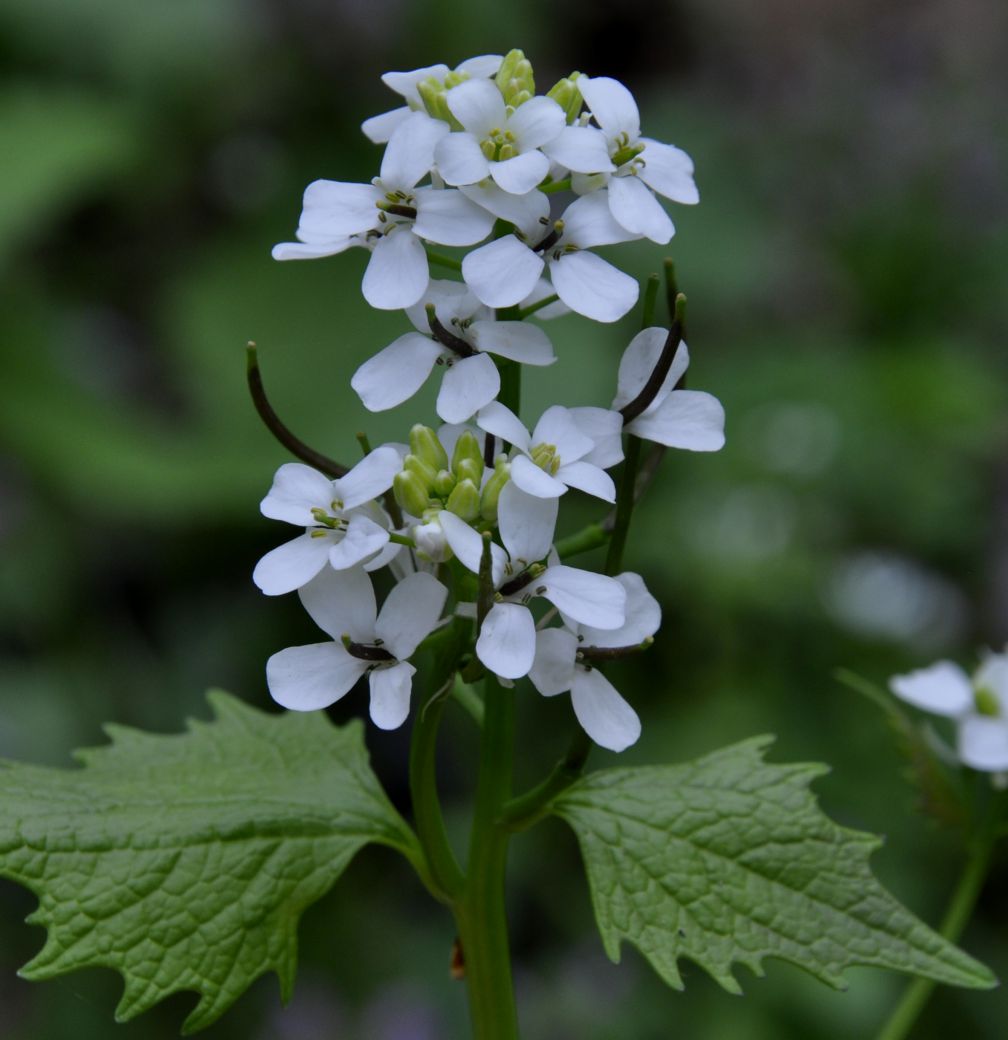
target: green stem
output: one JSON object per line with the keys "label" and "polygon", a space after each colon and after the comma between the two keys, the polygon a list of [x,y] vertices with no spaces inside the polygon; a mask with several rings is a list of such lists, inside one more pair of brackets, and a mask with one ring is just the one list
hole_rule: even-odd
{"label": "green stem", "polygon": [[447,699],[437,692],[417,712],[412,734],[409,763],[409,776],[416,833],[425,855],[430,876],[433,882],[435,896],[443,902],[450,902],[463,889],[464,877],[449,843],[438,797],[436,779],[436,745],[437,733]]}
{"label": "green stem", "polygon": [[456,272],[461,272],[461,261],[451,257],[427,249],[427,255],[428,261],[433,264],[437,265]]}
{"label": "green stem", "polygon": [[620,572],[629,531],[630,522],[635,502],[635,489],[641,449],[641,440],[630,434],[626,439],[625,459],[622,472],[620,485],[617,493],[616,516],[606,560],[605,573],[614,576]]}
{"label": "green stem", "polygon": [[518,313],[519,320],[523,320],[540,310],[554,303],[559,299],[558,295],[554,293],[524,308],[519,308]]}
{"label": "green stem", "polygon": [[545,816],[556,797],[581,778],[591,747],[591,740],[579,726],[573,734],[568,750],[546,779],[525,794],[510,800],[503,808],[501,822],[514,832],[529,828]]}
{"label": "green stem", "polygon": [[610,534],[602,524],[594,523],[586,526],[579,531],[556,542],[555,547],[560,558],[564,560],[599,547],[603,545],[609,540]]}
{"label": "green stem", "polygon": [[517,1040],[518,1028],[512,981],[505,904],[505,876],[509,832],[500,822],[501,812],[511,793],[514,716],[513,692],[488,676],[485,689],[484,708],[485,714],[466,885],[454,907],[475,1040]]}
{"label": "green stem", "polygon": [[643,296],[642,321],[642,330],[652,326],[656,307],[657,295],[659,287],[659,278],[657,274],[651,274],[648,279]]}
{"label": "green stem", "polygon": [[[954,891],[939,930],[940,934],[951,943],[956,943],[969,921],[987,875],[993,844],[993,837],[985,834],[974,842],[959,881]],[[917,978],[907,986],[899,1003],[882,1029],[877,1035],[877,1040],[903,1040],[910,1032],[931,995],[936,983],[933,979]]]}

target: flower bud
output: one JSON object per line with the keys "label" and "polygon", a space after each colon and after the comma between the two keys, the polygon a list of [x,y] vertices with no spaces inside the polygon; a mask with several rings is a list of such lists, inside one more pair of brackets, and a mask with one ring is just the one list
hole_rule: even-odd
{"label": "flower bud", "polygon": [[437,471],[417,455],[406,454],[403,464],[403,469],[412,473],[418,477],[428,494],[433,493],[437,477]]}
{"label": "flower bud", "polygon": [[504,58],[496,77],[495,81],[503,96],[506,104],[516,108],[535,94],[535,87],[532,66],[521,50],[515,49],[508,53]]}
{"label": "flower bud", "polygon": [[405,469],[395,475],[393,482],[393,492],[396,501],[403,511],[414,516],[422,516],[429,505],[430,500],[428,492],[421,478],[415,472]]}
{"label": "flower bud", "polygon": [[479,488],[484,468],[484,462],[479,443],[475,435],[469,430],[464,430],[460,435],[456,443],[452,456],[452,470],[458,479],[470,478]]}
{"label": "flower bud", "polygon": [[435,472],[448,468],[449,462],[447,455],[434,430],[421,424],[416,424],[411,429],[409,435],[410,451],[434,469]]}
{"label": "flower bud", "polygon": [[505,455],[499,455],[495,461],[494,471],[483,488],[480,504],[480,511],[483,518],[490,523],[496,523],[499,495],[510,478],[510,467]]}
{"label": "flower bud", "polygon": [[437,517],[440,510],[428,509],[424,518],[424,522],[413,526],[411,536],[415,543],[418,555],[431,561],[437,563],[445,562],[453,556]]}
{"label": "flower bud", "polygon": [[446,504],[447,509],[468,523],[472,523],[479,517],[481,510],[481,497],[477,485],[467,478],[458,482],[448,498]]}
{"label": "flower bud", "polygon": [[446,469],[442,469],[436,475],[434,483],[434,491],[437,496],[443,499],[448,497],[455,487],[457,482],[456,478],[451,472]]}
{"label": "flower bud", "polygon": [[564,111],[567,123],[572,124],[578,119],[582,106],[582,97],[576,81],[581,74],[575,70],[567,77],[560,80],[547,92],[547,96],[557,102]]}
{"label": "flower bud", "polygon": [[417,84],[417,90],[427,111],[432,117],[453,124],[454,120],[447,105],[445,85],[432,76]]}

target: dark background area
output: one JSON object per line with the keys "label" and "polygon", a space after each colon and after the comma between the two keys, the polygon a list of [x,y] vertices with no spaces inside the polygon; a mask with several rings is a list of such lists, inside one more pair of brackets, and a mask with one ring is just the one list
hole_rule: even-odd
{"label": "dark background area", "polygon": [[[971,667],[980,648],[1008,640],[1008,425],[1005,407],[1008,16],[996,0],[829,4],[822,0],[510,4],[209,0],[0,0],[0,141],[0,553],[0,756],[65,765],[72,747],[102,743],[102,720],[176,732],[187,715],[207,716],[202,690],[219,685],[267,709],[263,662],[276,649],[318,638],[295,597],[263,598],[249,580],[254,561],[290,533],[257,511],[283,453],[259,424],[245,394],[244,342],[257,340],[266,383],[279,411],[303,438],[334,457],[354,459],[359,428],[377,444],[432,413],[432,393],[385,416],[368,416],[347,384],[354,367],[407,328],[403,315],[370,312],[359,293],[363,253],[303,264],[274,264],[269,246],[293,235],[302,188],[315,177],[362,181],[374,175],[380,154],[357,130],[362,119],[397,104],[379,73],[523,46],[542,90],[573,69],[621,78],[638,96],[645,134],[683,146],[695,158],[702,205],[672,210],[679,231],[669,247],[690,302],[691,386],[715,392],[728,410],[728,445],[718,456],[671,453],[636,519],[626,564],[643,573],[664,606],[664,627],[647,660],[612,674],[644,719],[643,737],[619,764],[683,760],[762,731],[778,734],[774,760],[826,760],[834,770],[815,787],[826,810],[844,824],[888,835],[873,862],[884,883],[925,919],[936,924],[961,862],[956,841],[920,816],[880,712],[832,678],[843,665],[877,681],[947,655]],[[611,967],[594,932],[573,836],[550,822],[513,843],[511,904],[520,1005],[527,1036],[562,1040],[803,1040],[871,1036],[905,984],[900,976],[857,969],[841,995],[777,961],[733,999],[687,963],[685,994],[668,992],[634,950]],[[281,1012],[275,979],[261,979],[207,1038],[417,1040],[465,1036],[464,990],[447,979],[452,926],[390,853],[368,850],[303,922],[300,975],[292,1007]],[[126,1027],[112,1024],[121,981],[100,970],[29,985],[14,974],[41,946],[42,932],[22,923],[35,898],[0,882],[0,1037],[23,1040],[174,1037],[193,998],[181,994]],[[562,361],[526,382],[526,419],[549,403],[607,404],[636,315],[613,327],[568,316],[548,326]],[[1001,1037],[1008,1007],[1005,994],[939,991],[915,1037]],[[520,784],[534,781],[566,745],[571,709],[527,690],[520,696]],[[962,945],[1005,977],[1008,909],[1000,860]],[[460,711],[446,719],[444,784],[452,825],[465,829],[473,737]],[[375,767],[402,804],[408,733],[368,730]],[[609,254],[636,278],[658,269],[664,252],[639,242]],[[597,514],[582,501],[564,511],[569,530]],[[335,718],[365,713],[360,690],[339,704]]]}

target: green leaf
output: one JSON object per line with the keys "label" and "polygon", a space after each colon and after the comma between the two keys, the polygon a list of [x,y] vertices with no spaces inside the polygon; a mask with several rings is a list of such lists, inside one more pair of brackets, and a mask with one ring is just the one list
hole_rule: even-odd
{"label": "green leaf", "polygon": [[886,967],[968,987],[989,987],[996,982],[988,970],[924,925],[881,887],[871,874],[867,858],[881,842],[873,836],[838,826],[820,811],[807,785],[827,768],[816,764],[780,765],[764,762],[762,752],[773,738],[761,737],[724,749],[685,765],[604,770],[576,783],[554,803],[553,810],[575,829],[586,865],[595,912],[608,956],[616,962],[624,939],[637,946],[669,985],[682,989],[678,958],[693,959],[729,992],[742,992],[731,967],[738,962],[762,976],[762,959],[771,956],[791,961],[830,985],[843,989],[842,971],[853,964]]}
{"label": "green leaf", "polygon": [[190,721],[188,734],[162,736],[110,725],[111,745],[76,753],[84,769],[62,770],[10,763],[0,769],[0,873],[30,888],[39,898],[39,907],[28,919],[49,929],[45,947],[20,973],[30,979],[45,979],[80,967],[105,966],[121,971],[126,985],[116,1018],[127,1021],[176,990],[195,990],[202,998],[183,1026],[188,1033],[212,1023],[260,974],[276,971],[284,1000],[291,992],[296,963],[296,926],[302,910],[325,894],[363,844],[375,841],[411,855],[413,835],[389,803],[368,763],[359,721],[337,729],[320,713],[267,715],[219,691],[207,695],[217,717],[213,722]]}

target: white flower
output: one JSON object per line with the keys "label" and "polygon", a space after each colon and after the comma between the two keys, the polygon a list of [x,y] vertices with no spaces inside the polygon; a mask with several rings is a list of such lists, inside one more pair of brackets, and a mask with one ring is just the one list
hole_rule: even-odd
{"label": "white flower", "polygon": [[[537,216],[531,206],[521,222],[515,221],[519,233],[502,237],[467,254],[462,263],[463,277],[478,298],[489,306],[502,307],[515,305],[533,291],[544,268],[548,264],[552,284],[561,301],[574,311],[599,322],[613,322],[625,315],[636,302],[639,289],[636,281],[589,250],[596,246],[630,241],[641,236],[624,228],[611,217],[605,191],[580,197],[569,205],[562,216],[562,231],[549,230],[545,214]],[[541,198],[548,209],[548,202],[541,193],[533,192],[531,198]],[[470,190],[466,191],[470,199],[477,196]]]}
{"label": "white flower", "polygon": [[546,97],[534,97],[515,108],[507,106],[497,85],[484,79],[472,79],[449,90],[446,96],[447,107],[464,130],[444,136],[435,147],[435,160],[440,174],[449,185],[472,185],[489,177],[506,192],[522,195],[534,189],[549,173],[550,161],[540,148],[558,136],[567,123],[564,112],[556,102]]}
{"label": "white flower", "polygon": [[443,85],[446,79],[490,78],[496,75],[502,60],[501,55],[483,55],[463,61],[453,72],[444,63],[405,72],[390,72],[383,74],[381,78],[384,84],[405,99],[406,105],[365,120],[360,128],[373,143],[385,143],[400,123],[408,117],[411,111],[423,112],[425,107],[418,89],[420,83],[430,80]]}
{"label": "white flower", "polygon": [[321,180],[310,183],[304,194],[303,209],[297,233],[298,243],[281,243],[272,249],[275,260],[316,258],[340,253],[353,246],[365,246],[373,251],[361,284],[366,301],[377,309],[401,309],[415,304],[427,289],[430,274],[423,241],[452,246],[468,246],[483,240],[491,231],[493,217],[456,190],[416,186],[432,169],[434,144],[449,131],[448,126],[421,113],[412,113],[394,130],[383,157],[380,175],[370,185]]}
{"label": "white flower", "polygon": [[615,173],[581,179],[574,178],[574,190],[590,190],[602,183],[608,183],[608,202],[613,216],[620,225],[659,244],[666,244],[675,232],[672,222],[654,196],[653,191],[673,201],[685,204],[695,204],[700,200],[693,177],[694,163],[682,149],[640,136],[640,113],[631,92],[617,80],[606,77],[592,78],[583,75],[576,82],[589,109],[607,139],[609,153],[616,168]]}
{"label": "white flower", "polygon": [[390,543],[385,516],[372,501],[390,488],[402,462],[399,451],[387,445],[371,452],[343,477],[332,480],[310,467],[299,463],[284,464],[277,471],[271,489],[261,503],[262,515],[307,528],[305,533],[266,554],[257,564],[253,574],[254,583],[267,595],[279,595],[302,587],[329,564],[338,571],[364,563],[370,570],[383,566],[400,547]]}
{"label": "white flower", "polygon": [[619,629],[604,630],[576,624],[569,628],[550,628],[537,632],[535,659],[529,674],[530,679],[543,696],[553,696],[569,690],[575,715],[583,728],[596,743],[613,751],[621,751],[638,740],[641,728],[637,714],[599,670],[592,666],[591,649],[635,648],[651,637],[660,625],[661,616],[659,604],[648,592],[640,575],[627,572],[616,577],[626,592],[626,621]]}
{"label": "white flower", "polygon": [[596,441],[583,430],[570,410],[556,404],[545,411],[530,434],[514,413],[495,400],[477,413],[476,423],[480,428],[513,445],[515,453],[510,462],[510,479],[526,494],[541,498],[556,498],[565,493],[568,487],[573,487],[609,502],[615,502],[615,487],[612,480],[602,468],[586,459],[596,450]]}
{"label": "white flower", "polygon": [[[626,433],[671,447],[697,451],[717,451],[724,445],[724,409],[717,399],[705,392],[674,388],[688,367],[689,357],[687,345],[680,341],[668,372],[654,398],[645,411],[626,425]],[[637,334],[626,349],[619,365],[617,393],[612,406],[617,411],[637,398],[654,372],[669,334],[666,328],[650,327]]]}
{"label": "white flower", "polygon": [[964,764],[979,771],[994,772],[1008,771],[1008,654],[988,654],[971,680],[959,666],[949,661],[940,661],[924,669],[893,677],[889,685],[893,693],[914,706],[929,712],[954,719],[957,725],[957,755]]}
{"label": "white flower", "polygon": [[378,613],[371,580],[361,568],[342,572],[324,571],[301,590],[300,597],[311,618],[335,641],[285,649],[271,656],[267,664],[267,681],[272,698],[283,707],[302,712],[325,708],[345,695],[362,675],[368,674],[370,689],[370,715],[376,726],[387,730],[399,727],[408,715],[414,667],[407,662],[421,641],[437,626],[448,591],[432,575],[418,571],[396,584]]}
{"label": "white flower", "polygon": [[[550,551],[558,506],[557,499],[534,498],[508,483],[500,494],[499,532],[507,552],[491,543],[493,585],[496,592],[495,601],[484,621],[476,644],[476,654],[486,667],[502,678],[515,679],[527,674],[533,663],[536,643],[535,620],[526,603],[538,596],[546,599],[572,620],[601,629],[614,629],[625,623],[626,592],[615,579],[555,563],[541,569],[535,564]],[[446,539],[461,564],[478,575],[485,539],[458,517],[445,510],[439,517]]]}
{"label": "white flower", "polygon": [[[364,364],[355,373],[350,384],[370,411],[384,411],[414,396],[437,364],[445,369],[437,404],[437,413],[446,423],[461,423],[497,396],[501,380],[490,353],[528,365],[547,366],[556,360],[549,339],[539,327],[518,321],[495,321],[492,314],[462,283],[432,280],[423,298],[406,312],[418,331],[406,333]],[[436,318],[443,331],[440,340],[433,335],[425,306],[434,304]]]}

